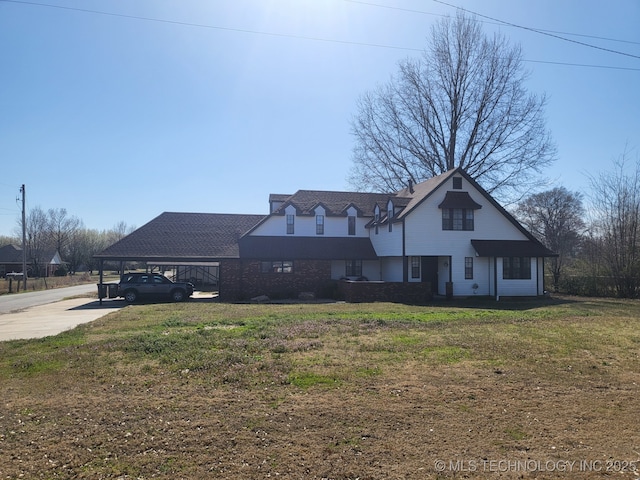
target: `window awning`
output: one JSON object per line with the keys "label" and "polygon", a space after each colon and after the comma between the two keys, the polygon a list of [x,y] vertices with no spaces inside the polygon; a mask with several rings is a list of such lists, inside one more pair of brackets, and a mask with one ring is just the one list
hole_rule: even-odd
{"label": "window awning", "polygon": [[468,192],[461,192],[447,191],[444,199],[438,206],[439,208],[444,209],[479,209],[483,207],[474,201],[470,196]]}
{"label": "window awning", "polygon": [[524,256],[533,257],[555,257],[557,255],[540,243],[529,240],[471,240],[471,243],[478,255],[482,257],[520,257]]}

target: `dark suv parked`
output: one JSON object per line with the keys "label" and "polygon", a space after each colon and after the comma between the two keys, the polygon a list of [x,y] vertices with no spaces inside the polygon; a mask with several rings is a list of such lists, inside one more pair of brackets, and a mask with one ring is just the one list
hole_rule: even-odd
{"label": "dark suv parked", "polygon": [[139,298],[162,298],[169,299],[175,302],[180,302],[185,300],[193,294],[194,288],[193,284],[189,283],[177,283],[173,282],[163,275],[155,273],[126,273],[121,278],[118,288],[118,296],[123,297],[129,303],[133,303]]}

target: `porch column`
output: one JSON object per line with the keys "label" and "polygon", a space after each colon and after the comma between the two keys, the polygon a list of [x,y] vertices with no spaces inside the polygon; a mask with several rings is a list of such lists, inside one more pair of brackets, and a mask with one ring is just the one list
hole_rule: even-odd
{"label": "porch column", "polygon": [[99,304],[102,305],[102,301],[103,297],[102,295],[103,285],[103,271],[104,259],[100,258],[99,269],[99,285],[98,289],[99,299]]}
{"label": "porch column", "polygon": [[498,274],[497,261],[497,257],[493,257],[494,261],[494,296],[496,301],[500,300],[499,299],[498,288]]}

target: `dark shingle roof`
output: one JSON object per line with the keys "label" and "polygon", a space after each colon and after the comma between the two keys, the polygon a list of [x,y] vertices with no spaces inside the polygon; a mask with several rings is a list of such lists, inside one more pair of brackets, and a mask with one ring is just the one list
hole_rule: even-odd
{"label": "dark shingle roof", "polygon": [[471,240],[472,245],[480,257],[506,257],[519,256],[542,257],[553,257],[557,255],[540,243],[536,241],[522,240]]}
{"label": "dark shingle roof", "polygon": [[318,260],[360,259],[365,260],[378,259],[369,237],[307,237],[255,236],[246,236],[240,239],[240,254],[242,258],[259,258],[265,260],[307,259]]}
{"label": "dark shingle roof", "polygon": [[324,191],[307,190],[300,190],[287,198],[284,205],[279,208],[275,213],[284,213],[284,208],[290,204],[295,206],[299,215],[311,215],[314,213],[313,209],[320,204],[328,210],[326,215],[345,215],[347,208],[351,205],[355,206],[359,211],[359,215],[364,216],[373,216],[373,212],[375,204],[385,205],[388,199],[396,194],[380,193],[352,192]]}
{"label": "dark shingle roof", "polygon": [[470,196],[468,192],[464,191],[447,191],[444,199],[438,206],[439,208],[444,209],[479,209],[483,207],[473,200]]}
{"label": "dark shingle roof", "polygon": [[0,264],[5,264],[22,263],[22,250],[21,248],[11,244],[4,246],[0,248]]}
{"label": "dark shingle roof", "polygon": [[103,251],[94,257],[105,259],[156,260],[178,261],[209,260],[227,258],[239,258],[238,239],[262,219],[264,215],[185,213],[165,212]]}

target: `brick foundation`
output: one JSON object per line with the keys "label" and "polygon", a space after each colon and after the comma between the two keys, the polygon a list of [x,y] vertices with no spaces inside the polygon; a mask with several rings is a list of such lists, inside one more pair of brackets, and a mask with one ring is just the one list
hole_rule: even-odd
{"label": "brick foundation", "polygon": [[264,294],[272,299],[298,298],[301,292],[313,292],[316,298],[328,298],[343,299],[348,302],[358,303],[382,301],[417,304],[422,304],[432,299],[430,283],[419,283],[331,280],[331,261],[305,260],[295,260],[293,273],[261,273],[261,261],[231,259],[220,262],[220,301],[244,301]]}
{"label": "brick foundation", "polygon": [[273,299],[296,298],[303,292],[313,292],[316,297],[321,298],[326,296],[325,292],[331,283],[331,261],[313,260],[295,260],[293,273],[261,273],[261,262],[257,260],[238,260],[234,259],[221,262],[220,267],[220,299],[226,301],[233,301],[246,300],[261,295],[266,295]]}
{"label": "brick foundation", "polygon": [[428,282],[421,283],[354,281],[343,280],[339,282],[339,289],[346,302],[354,303],[384,301],[415,304],[423,304],[432,299],[431,288],[431,284]]}

